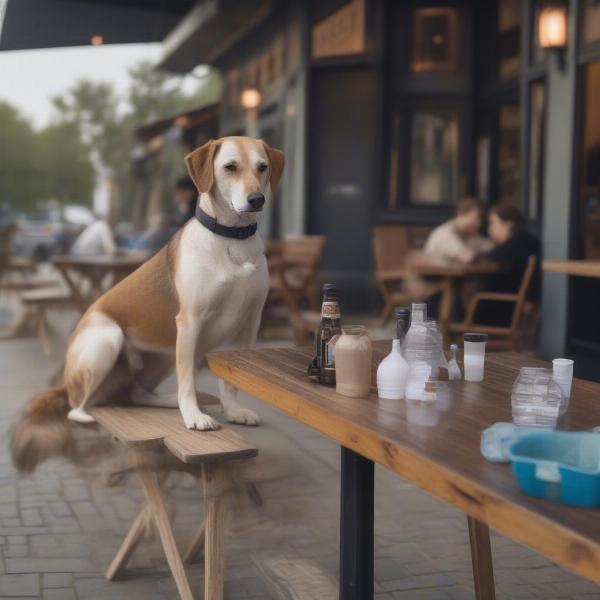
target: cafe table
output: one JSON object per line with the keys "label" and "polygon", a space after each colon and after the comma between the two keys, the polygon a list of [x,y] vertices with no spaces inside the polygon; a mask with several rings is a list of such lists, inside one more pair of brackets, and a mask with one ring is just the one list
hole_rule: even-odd
{"label": "cafe table", "polygon": [[438,326],[445,340],[447,340],[456,286],[457,282],[473,278],[481,278],[498,272],[501,265],[488,261],[483,261],[470,264],[465,264],[455,261],[447,261],[438,259],[421,252],[412,252],[406,266],[408,272],[421,277],[434,277],[440,281],[441,286],[441,299],[438,311]]}
{"label": "cafe table", "polygon": [[[316,384],[306,376],[306,368],[312,356],[312,349],[295,347],[217,352],[208,356],[209,367],[216,376],[341,445],[340,598],[344,600],[369,600],[373,598],[374,534],[374,463],[383,466],[422,490],[453,506],[467,515],[476,593],[478,600],[494,600],[494,587],[489,526],[504,535],[529,546],[558,564],[600,584],[600,511],[572,507],[527,496],[519,490],[508,464],[489,463],[480,453],[480,433],[495,422],[511,422],[510,389],[522,365],[545,365],[539,359],[520,353],[487,353],[484,382],[450,381],[450,403],[440,409],[436,419],[416,420],[406,401],[379,400],[374,386],[367,398],[355,399],[336,394],[335,389]],[[573,385],[570,409],[561,421],[561,429],[586,430],[600,424],[600,384],[576,379]],[[374,342],[373,370],[390,349],[391,342]]]}
{"label": "cafe table", "polygon": [[[69,288],[73,299],[83,312],[90,303],[106,290],[106,277],[111,276],[111,286],[117,283],[139,267],[149,258],[150,254],[146,252],[137,252],[129,254],[85,255],[56,255],[52,257],[52,263],[58,270]],[[78,275],[80,280],[89,282],[89,290],[84,290],[81,284],[76,281],[74,274]]]}
{"label": "cafe table", "polygon": [[545,260],[542,264],[543,271],[554,272],[574,276],[593,278],[600,278],[600,261],[596,260]]}

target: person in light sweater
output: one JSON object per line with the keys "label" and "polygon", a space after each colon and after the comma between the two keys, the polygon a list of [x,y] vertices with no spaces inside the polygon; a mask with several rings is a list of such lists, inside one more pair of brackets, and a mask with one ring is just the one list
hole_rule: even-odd
{"label": "person in light sweater", "polygon": [[487,252],[493,247],[492,241],[479,234],[483,223],[484,206],[477,198],[466,197],[457,204],[455,218],[440,225],[433,230],[429,236],[424,247],[425,254],[447,261],[456,261],[464,263],[471,263],[478,256]]}

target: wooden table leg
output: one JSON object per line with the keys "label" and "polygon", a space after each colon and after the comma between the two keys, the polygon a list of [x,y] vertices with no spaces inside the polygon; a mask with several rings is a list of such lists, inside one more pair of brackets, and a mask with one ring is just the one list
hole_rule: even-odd
{"label": "wooden table leg", "polygon": [[341,487],[340,544],[340,600],[372,600],[374,595],[374,463],[349,449],[341,447]]}
{"label": "wooden table leg", "polygon": [[443,280],[442,291],[442,295],[439,307],[438,324],[443,337],[444,344],[445,348],[449,342],[448,330],[452,312],[454,288],[452,278],[448,277]]}
{"label": "wooden table leg", "polygon": [[[171,571],[175,580],[180,597],[184,600],[194,600],[187,578],[182,560],[176,545],[168,514],[162,497],[158,480],[156,473],[142,468],[138,473],[141,479],[148,508],[156,527]],[[212,599],[212,595],[205,597]]]}
{"label": "wooden table leg", "polygon": [[136,517],[120,547],[107,570],[105,575],[107,579],[112,580],[118,577],[126,565],[144,535],[148,516],[147,511],[147,507],[145,504]]}
{"label": "wooden table leg", "polygon": [[202,558],[205,542],[205,537],[206,519],[204,519],[201,525],[196,533],[184,555],[184,562],[189,563],[193,563],[198,558]]}
{"label": "wooden table leg", "polygon": [[487,525],[470,516],[467,516],[469,531],[475,590],[477,600],[495,600],[495,591],[492,556],[489,529]]}
{"label": "wooden table leg", "polygon": [[212,600],[223,600],[224,594],[224,578],[225,566],[224,543],[225,511],[225,505],[223,495],[214,485],[217,472],[217,468],[209,465],[204,465],[203,472],[203,479],[206,501],[204,562],[205,568],[205,587],[204,598]]}

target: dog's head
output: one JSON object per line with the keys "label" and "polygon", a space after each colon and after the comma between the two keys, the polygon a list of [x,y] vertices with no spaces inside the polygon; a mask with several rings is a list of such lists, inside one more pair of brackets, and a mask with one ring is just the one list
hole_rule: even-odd
{"label": "dog's head", "polygon": [[188,171],[200,193],[209,193],[216,202],[226,203],[228,207],[237,213],[260,212],[280,179],[284,165],[284,153],[272,148],[262,140],[241,136],[211,140],[185,157]]}

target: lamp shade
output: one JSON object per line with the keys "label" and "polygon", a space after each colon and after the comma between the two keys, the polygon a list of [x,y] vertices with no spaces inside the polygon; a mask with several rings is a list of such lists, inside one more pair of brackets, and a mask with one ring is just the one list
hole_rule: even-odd
{"label": "lamp shade", "polygon": [[567,11],[566,6],[558,5],[551,5],[543,8],[539,13],[538,28],[540,47],[548,49],[564,49],[567,44]]}
{"label": "lamp shade", "polygon": [[247,88],[242,91],[240,99],[241,104],[242,108],[247,109],[255,109],[259,107],[262,101],[262,97],[260,91],[254,88]]}

